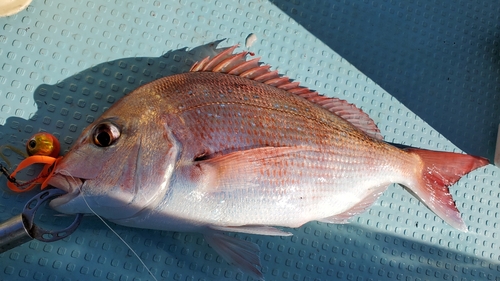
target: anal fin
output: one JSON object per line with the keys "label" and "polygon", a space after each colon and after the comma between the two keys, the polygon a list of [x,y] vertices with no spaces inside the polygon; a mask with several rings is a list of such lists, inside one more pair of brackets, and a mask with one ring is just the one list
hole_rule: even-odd
{"label": "anal fin", "polygon": [[339,224],[343,224],[348,223],[348,220],[352,217],[358,215],[362,213],[367,209],[379,198],[382,193],[386,190],[387,186],[384,186],[376,188],[357,204],[342,213],[338,214],[318,220],[318,221],[326,223]]}

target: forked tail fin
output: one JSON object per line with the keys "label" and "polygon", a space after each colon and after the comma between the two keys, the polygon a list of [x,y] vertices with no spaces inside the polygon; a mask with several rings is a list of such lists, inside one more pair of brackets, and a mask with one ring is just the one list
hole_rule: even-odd
{"label": "forked tail fin", "polygon": [[422,175],[418,181],[416,186],[412,186],[411,189],[430,209],[450,225],[462,231],[467,231],[467,227],[463,221],[448,188],[459,180],[464,175],[476,169],[489,164],[488,160],[484,158],[470,155],[447,152],[442,152],[412,148],[406,149],[406,151],[419,155],[423,163]]}

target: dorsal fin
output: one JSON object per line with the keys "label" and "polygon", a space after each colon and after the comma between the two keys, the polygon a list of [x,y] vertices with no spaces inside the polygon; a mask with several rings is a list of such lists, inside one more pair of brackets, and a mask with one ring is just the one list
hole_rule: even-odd
{"label": "dorsal fin", "polygon": [[213,58],[207,57],[201,61],[196,63],[191,67],[190,72],[194,72],[207,71],[224,73],[239,76],[273,86],[304,98],[311,102],[324,108],[349,122],[370,136],[383,141],[383,137],[375,123],[369,116],[360,109],[344,100],[336,98],[332,98],[321,95],[317,92],[313,91],[306,87],[299,86],[299,82],[293,82],[287,77],[279,75],[277,70],[270,71],[270,65],[261,65],[259,62],[260,58],[256,58],[246,61],[246,54],[255,55],[246,51],[235,54],[232,53],[238,46],[238,44],[224,50]]}

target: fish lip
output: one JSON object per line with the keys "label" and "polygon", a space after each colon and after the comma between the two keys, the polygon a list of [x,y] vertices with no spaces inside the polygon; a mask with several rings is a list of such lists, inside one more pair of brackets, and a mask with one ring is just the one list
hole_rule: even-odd
{"label": "fish lip", "polygon": [[49,180],[48,184],[59,189],[66,191],[67,193],[60,196],[50,201],[50,207],[56,208],[69,202],[75,198],[80,194],[80,191],[86,181],[85,179],[77,178],[56,173]]}
{"label": "fish lip", "polygon": [[74,199],[79,196],[80,192],[79,190],[75,190],[74,192],[64,194],[51,200],[49,204],[52,208],[57,209],[57,207],[61,206],[65,204],[66,204]]}
{"label": "fish lip", "polygon": [[56,173],[48,180],[48,185],[50,185],[57,188],[65,191],[69,193],[72,193],[79,190],[85,181],[85,179],[64,175],[60,173]]}

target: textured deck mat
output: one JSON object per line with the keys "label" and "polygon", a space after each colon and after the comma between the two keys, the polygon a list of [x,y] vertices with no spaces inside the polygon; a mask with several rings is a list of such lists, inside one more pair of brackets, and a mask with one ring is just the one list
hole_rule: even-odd
{"label": "textured deck mat", "polygon": [[[492,158],[497,127],[500,122],[499,5],[494,1],[412,1],[406,4],[395,1],[256,1],[92,1],[35,0],[26,10],[14,16],[0,19],[0,145],[8,144],[21,148],[31,135],[41,130],[52,133],[60,139],[64,150],[68,150],[82,130],[118,99],[140,85],[159,77],[187,71],[193,62],[212,52],[211,41],[227,38],[221,45],[244,44],[247,36],[252,32],[259,38],[249,49],[282,73],[326,95],[341,97],[364,109],[377,123],[387,141],[438,150],[465,151]],[[369,210],[344,226],[312,222],[291,231],[295,236],[281,238],[239,234],[235,235],[256,242],[261,248],[262,269],[266,280],[499,280],[500,272],[499,226],[500,186],[500,169],[490,165],[468,175],[450,189],[468,227],[467,233],[456,230],[447,225],[401,187],[392,185]],[[76,232],[63,240],[51,243],[32,241],[0,255],[0,280],[153,280],[133,253],[97,217],[86,217]],[[211,249],[200,234],[134,229],[110,224],[113,229],[133,248],[158,280],[252,280],[226,262]],[[18,195],[7,190],[5,177],[0,177],[0,222],[18,214],[23,206],[36,192]],[[46,209],[38,220],[45,225],[60,229],[69,220]],[[7,150],[2,150],[12,163],[23,160]]]}

